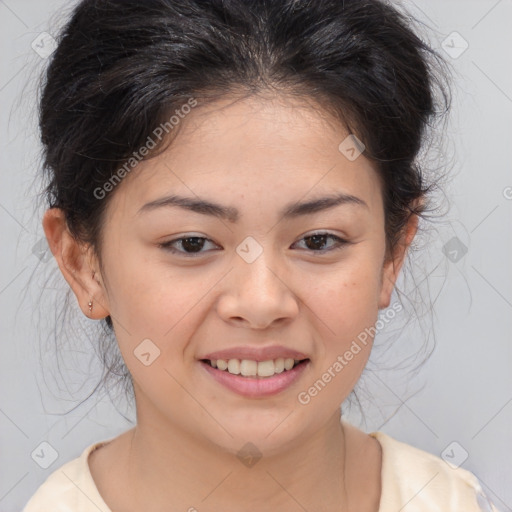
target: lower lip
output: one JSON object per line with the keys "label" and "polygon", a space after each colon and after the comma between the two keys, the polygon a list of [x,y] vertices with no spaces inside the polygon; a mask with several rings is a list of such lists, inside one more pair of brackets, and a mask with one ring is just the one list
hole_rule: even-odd
{"label": "lower lip", "polygon": [[306,360],[298,364],[291,370],[284,371],[271,377],[243,377],[239,375],[234,375],[228,372],[214,368],[208,363],[200,361],[201,366],[218,382],[233,391],[245,397],[256,398],[272,396],[281,392],[291,386],[294,382],[298,380],[310,362],[310,360]]}

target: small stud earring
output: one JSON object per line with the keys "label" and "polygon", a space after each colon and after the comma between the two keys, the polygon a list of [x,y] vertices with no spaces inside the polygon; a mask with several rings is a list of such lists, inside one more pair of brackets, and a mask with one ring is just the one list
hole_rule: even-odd
{"label": "small stud earring", "polygon": [[89,313],[92,314],[93,302],[91,301],[89,301],[88,305],[89,309]]}

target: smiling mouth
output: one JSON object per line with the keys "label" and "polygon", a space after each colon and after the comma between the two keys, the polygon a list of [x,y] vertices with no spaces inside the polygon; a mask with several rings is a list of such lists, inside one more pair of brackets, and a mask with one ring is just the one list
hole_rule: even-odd
{"label": "smiling mouth", "polygon": [[305,364],[310,359],[304,359],[300,360],[289,358],[278,358],[273,360],[259,361],[244,359],[232,359],[226,360],[220,359],[216,360],[204,359],[200,361],[207,364],[213,368],[234,375],[256,379],[273,377],[274,375],[289,371],[301,364]]}

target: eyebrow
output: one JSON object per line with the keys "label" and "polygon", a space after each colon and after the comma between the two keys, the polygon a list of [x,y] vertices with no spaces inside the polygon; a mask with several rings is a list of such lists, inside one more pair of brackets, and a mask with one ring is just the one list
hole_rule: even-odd
{"label": "eyebrow", "polygon": [[[165,196],[145,204],[138,210],[137,215],[164,207],[178,207],[201,214],[222,218],[234,223],[238,222],[240,215],[239,210],[233,207],[228,207],[197,197],[187,197],[175,195]],[[361,206],[369,210],[367,203],[363,200],[353,195],[345,193],[337,193],[339,194],[322,197],[306,202],[294,202],[286,205],[280,213],[280,217],[287,219],[291,219],[315,213],[343,205]]]}

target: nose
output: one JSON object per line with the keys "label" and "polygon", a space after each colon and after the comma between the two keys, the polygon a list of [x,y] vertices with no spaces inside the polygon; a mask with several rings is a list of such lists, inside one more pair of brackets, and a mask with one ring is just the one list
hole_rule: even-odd
{"label": "nose", "polygon": [[275,324],[281,324],[296,317],[299,310],[299,304],[288,273],[283,270],[283,265],[279,265],[275,258],[270,257],[271,250],[264,250],[256,260],[249,263],[242,258],[237,256],[234,260],[235,267],[228,275],[224,281],[224,289],[217,304],[217,310],[222,319],[229,323],[257,329],[264,329]]}

